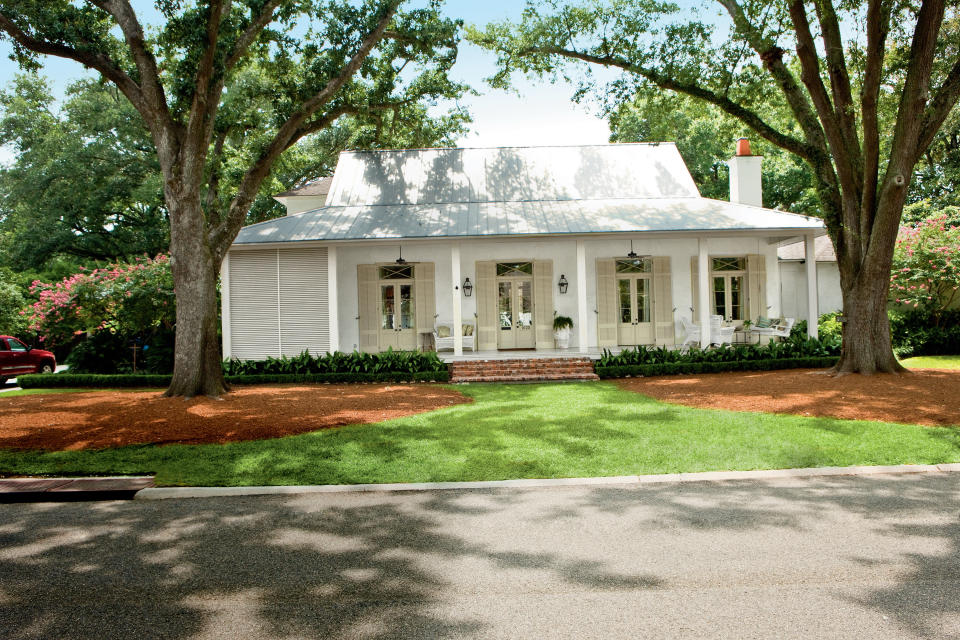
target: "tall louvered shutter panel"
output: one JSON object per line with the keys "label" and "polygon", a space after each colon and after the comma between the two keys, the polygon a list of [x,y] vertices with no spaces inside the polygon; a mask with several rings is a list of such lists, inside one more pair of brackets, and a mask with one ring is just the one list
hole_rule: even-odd
{"label": "tall louvered shutter panel", "polygon": [[481,261],[476,263],[476,276],[477,282],[476,287],[478,320],[477,335],[477,350],[497,350],[497,333],[498,329],[497,314],[496,263],[491,261]]}
{"label": "tall louvered shutter panel", "polygon": [[376,353],[379,349],[378,281],[377,266],[369,264],[359,264],[358,269],[358,304],[359,326],[359,350],[363,352]]}
{"label": "tall louvered shutter panel", "polygon": [[415,282],[414,286],[416,325],[417,332],[427,332],[433,329],[436,312],[435,281],[435,263],[416,263],[414,270]]}
{"label": "tall louvered shutter panel", "polygon": [[698,322],[699,315],[699,291],[698,264],[699,260],[698,256],[693,256],[691,259],[691,284],[692,302],[691,306],[693,310],[692,315],[693,322]]}
{"label": "tall louvered shutter panel", "polygon": [[533,265],[534,277],[534,314],[535,344],[537,349],[548,349],[554,347],[553,330],[553,318],[554,314],[553,299],[553,277],[552,260],[535,260]]}
{"label": "tall louvered shutter panel", "polygon": [[598,346],[603,347],[616,346],[618,341],[617,330],[618,304],[616,288],[615,267],[615,260],[599,258],[597,262],[597,290]]}
{"label": "tall louvered shutter panel", "polygon": [[234,251],[230,252],[230,310],[231,348],[233,356],[242,360],[259,360],[280,355],[278,319],[277,250]]}
{"label": "tall louvered shutter panel", "polygon": [[321,355],[330,350],[327,248],[279,249],[280,341],[283,356],[295,356],[307,350],[314,355]]}
{"label": "tall louvered shutter panel", "polygon": [[755,322],[759,316],[768,316],[766,293],[766,273],[765,256],[757,254],[747,255],[747,287],[749,292],[747,302],[748,313],[745,319],[749,319]]}
{"label": "tall louvered shutter panel", "polygon": [[670,256],[660,256],[652,258],[653,266],[653,300],[655,327],[655,340],[657,345],[673,345],[675,341],[675,329],[673,312]]}

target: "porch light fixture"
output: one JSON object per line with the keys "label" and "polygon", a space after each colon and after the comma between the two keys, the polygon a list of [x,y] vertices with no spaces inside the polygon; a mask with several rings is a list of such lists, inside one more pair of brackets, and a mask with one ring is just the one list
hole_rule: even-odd
{"label": "porch light fixture", "polygon": [[407,261],[403,259],[402,254],[402,246],[400,246],[399,251],[399,256],[397,260],[394,262],[399,265],[403,265],[407,264]]}
{"label": "porch light fixture", "polygon": [[568,289],[569,284],[567,280],[562,273],[558,284],[560,294],[566,294]]}
{"label": "porch light fixture", "polygon": [[465,297],[471,297],[473,289],[473,285],[468,276],[464,281],[462,286],[462,290]]}
{"label": "porch light fixture", "polygon": [[628,258],[635,259],[639,258],[638,254],[634,251],[632,239],[630,241],[630,251],[627,255]]}

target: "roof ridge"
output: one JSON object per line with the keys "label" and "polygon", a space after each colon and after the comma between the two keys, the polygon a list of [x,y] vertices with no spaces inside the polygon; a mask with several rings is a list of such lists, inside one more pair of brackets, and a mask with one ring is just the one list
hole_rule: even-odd
{"label": "roof ridge", "polygon": [[471,147],[467,146],[441,147],[400,148],[382,149],[344,149],[340,154],[390,153],[407,152],[432,151],[492,150],[497,149],[544,149],[567,148],[582,148],[597,147],[608,148],[622,146],[642,145],[655,147],[663,145],[677,146],[675,141],[637,141],[635,142],[619,142],[605,143],[553,145],[500,145]]}

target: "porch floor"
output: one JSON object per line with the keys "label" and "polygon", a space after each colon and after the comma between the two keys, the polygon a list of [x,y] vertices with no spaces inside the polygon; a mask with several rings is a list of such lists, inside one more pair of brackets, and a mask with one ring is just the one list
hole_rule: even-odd
{"label": "porch floor", "polygon": [[[453,351],[445,350],[436,353],[443,362],[457,362],[487,360],[521,360],[547,358],[589,358],[595,360],[602,356],[603,348],[592,348],[582,352],[575,348],[567,349],[515,350],[491,350],[474,352],[465,349],[462,356],[455,356]],[[615,354],[625,349],[633,348],[616,346],[607,349]]]}

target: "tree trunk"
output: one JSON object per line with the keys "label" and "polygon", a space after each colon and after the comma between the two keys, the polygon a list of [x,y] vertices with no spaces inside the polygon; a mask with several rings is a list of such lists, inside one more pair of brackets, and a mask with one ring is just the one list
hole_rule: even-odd
{"label": "tree trunk", "polygon": [[187,196],[175,199],[167,198],[168,203],[177,202],[171,209],[171,262],[176,298],[176,332],[174,369],[172,381],[165,395],[192,397],[198,395],[217,397],[228,389],[223,376],[218,331],[217,286],[220,264],[208,244],[204,224],[205,217],[198,197]]}
{"label": "tree trunk", "polygon": [[889,265],[873,264],[868,260],[857,275],[850,264],[838,255],[838,260],[841,270],[841,282],[844,318],[841,356],[835,370],[838,375],[857,373],[868,375],[879,372],[893,373],[905,371],[893,354],[888,316]]}

